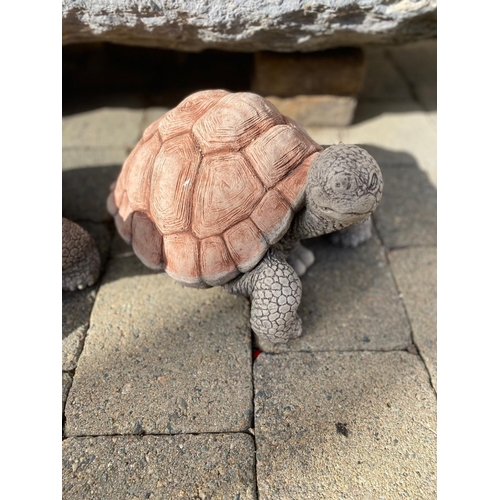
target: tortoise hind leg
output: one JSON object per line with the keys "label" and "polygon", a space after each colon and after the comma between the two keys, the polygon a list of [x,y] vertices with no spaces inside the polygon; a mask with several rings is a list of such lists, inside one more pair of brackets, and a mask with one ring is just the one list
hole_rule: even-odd
{"label": "tortoise hind leg", "polygon": [[292,267],[280,253],[270,249],[256,268],[224,286],[230,293],[242,295],[251,298],[251,326],[257,336],[275,343],[285,343],[291,338],[296,338],[302,334],[302,322],[297,313],[301,298],[302,290],[301,281]]}

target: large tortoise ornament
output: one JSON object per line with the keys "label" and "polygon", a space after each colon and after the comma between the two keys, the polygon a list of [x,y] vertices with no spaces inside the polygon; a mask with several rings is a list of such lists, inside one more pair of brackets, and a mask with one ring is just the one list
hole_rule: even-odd
{"label": "large tortoise ornament", "polygon": [[383,184],[380,170],[375,160],[361,147],[339,144],[324,149],[312,140],[300,126],[282,114],[266,99],[251,93],[232,93],[222,90],[209,90],[194,93],[149,126],[125,162],[116,183],[112,185],[107,206],[115,221],[119,233],[146,266],[163,271],[182,285],[201,288],[223,286],[228,292],[248,296],[251,301],[251,327],[258,336],[275,343],[282,343],[302,334],[301,320],[297,313],[302,291],[300,277],[315,260],[312,252],[300,245],[300,240],[342,230],[351,225],[358,225],[358,234],[366,235],[369,218],[380,202]]}

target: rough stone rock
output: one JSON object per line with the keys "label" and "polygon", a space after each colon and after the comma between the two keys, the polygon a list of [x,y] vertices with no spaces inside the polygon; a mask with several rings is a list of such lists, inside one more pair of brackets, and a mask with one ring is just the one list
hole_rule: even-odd
{"label": "rough stone rock", "polygon": [[189,51],[198,51],[210,48],[250,52],[265,50],[283,52],[300,51],[305,52],[325,49],[343,45],[354,45],[370,43],[403,43],[416,40],[435,37],[437,32],[437,0],[325,0],[310,2],[291,0],[284,2],[280,0],[249,0],[234,2],[226,0],[177,0],[173,1],[149,0],[116,0],[112,2],[105,0],[63,0],[62,11],[63,43],[107,41],[116,43],[157,47]]}

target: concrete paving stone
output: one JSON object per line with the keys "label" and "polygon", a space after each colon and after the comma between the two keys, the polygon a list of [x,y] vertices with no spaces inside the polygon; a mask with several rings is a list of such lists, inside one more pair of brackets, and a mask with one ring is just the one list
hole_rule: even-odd
{"label": "concrete paving stone", "polygon": [[415,95],[427,110],[437,110],[437,39],[431,39],[429,40],[423,40],[395,47],[388,47],[387,51],[390,57],[393,61],[406,80],[411,86]]}
{"label": "concrete paving stone", "polygon": [[220,288],[205,290],[183,288],[163,273],[152,273],[135,257],[110,260],[92,312],[91,324],[68,397],[65,432],[67,436],[152,433],[162,434],[242,431],[250,427],[252,417],[251,338],[248,300],[229,295]]}
{"label": "concrete paving stone", "polygon": [[327,236],[302,242],[314,252],[316,261],[302,278],[303,289],[301,304],[298,311],[303,321],[303,332],[301,337],[289,340],[286,344],[275,344],[258,340],[260,350],[269,352],[344,350],[386,350],[407,348],[411,341],[411,331],[405,312],[379,239],[375,238],[357,248],[344,249],[334,247],[329,241]]}
{"label": "concrete paving stone", "polygon": [[414,500],[428,500],[436,497],[436,399],[423,364],[419,357],[404,351],[393,352],[313,353],[260,354],[254,365],[255,402],[255,434],[257,453],[257,484],[260,500],[347,499],[351,500],[382,499],[388,500],[406,498]]}
{"label": "concrete paving stone", "polygon": [[399,247],[416,246],[435,246],[437,242],[437,195],[435,187],[430,183],[424,172],[417,168],[409,166],[387,167],[381,165],[384,182],[384,193],[381,203],[374,215],[375,224],[385,246],[391,249]]}
{"label": "concrete paving stone", "polygon": [[190,499],[204,499],[245,500],[256,499],[254,469],[254,441],[249,434],[235,434],[160,436],[125,436],[82,438],[70,438],[63,441],[62,500],[131,499],[141,499],[158,500],[179,498]]}
{"label": "concrete paving stone", "polygon": [[[62,291],[62,369],[70,371],[76,368],[77,361],[82,349],[84,340],[89,326],[90,315],[97,292],[98,284],[84,290],[78,290],[73,292],[67,291]],[[110,228],[105,224],[100,224],[85,222],[78,222],[94,239],[98,248],[101,259],[101,276],[104,269],[110,252],[111,242],[111,235]]]}
{"label": "concrete paving stone", "polygon": [[330,145],[335,144],[342,142],[347,143],[344,139],[346,127],[335,127],[331,126],[325,127],[310,126],[304,126],[306,131],[314,141],[326,148]]}
{"label": "concrete paving stone", "polygon": [[418,103],[406,102],[397,103],[385,102],[375,103],[359,100],[353,125],[345,129],[344,143],[353,144],[370,144],[389,151],[406,153],[413,156],[419,168],[426,172],[431,182],[436,186],[437,180],[437,139],[435,127],[430,125],[429,112],[424,111]]}
{"label": "concrete paving stone", "polygon": [[95,167],[100,167],[108,165],[122,165],[126,159],[130,151],[130,148],[120,147],[103,147],[99,148],[67,148],[62,150],[62,171],[82,168]]}
{"label": "concrete paving stone", "polygon": [[62,371],[62,410],[64,413],[65,401],[66,403],[68,393],[72,383],[72,377],[70,373]]}
{"label": "concrete paving stone", "polygon": [[75,370],[89,326],[90,316],[97,292],[97,285],[83,290],[72,291],[62,291],[62,370],[66,371]]}
{"label": "concrete paving stone", "polygon": [[366,66],[366,73],[363,86],[359,94],[359,99],[365,101],[412,101],[413,97],[407,82],[392,60],[388,57],[386,46],[364,47]]}
{"label": "concrete paving stone", "polygon": [[108,147],[115,148],[133,148],[138,141],[142,132],[141,127],[144,114],[143,109],[116,108],[105,107],[98,109],[66,116],[62,120],[62,142],[63,148],[104,148]]}
{"label": "concrete paving stone", "polygon": [[62,174],[62,213],[64,217],[74,221],[83,220],[98,222],[112,221],[112,217],[108,212],[106,206],[106,202],[109,191],[110,185],[116,181],[121,170],[121,164],[109,165],[104,165],[100,166],[84,166],[63,171]]}
{"label": "concrete paving stone", "polygon": [[437,390],[437,251],[435,247],[411,248],[389,251],[389,260],[399,289],[403,295],[403,299],[412,327],[414,341],[429,371],[433,385]]}
{"label": "concrete paving stone", "polygon": [[172,108],[164,107],[158,107],[149,107],[145,109],[144,118],[142,124],[142,130],[144,130],[152,123],[169,111]]}

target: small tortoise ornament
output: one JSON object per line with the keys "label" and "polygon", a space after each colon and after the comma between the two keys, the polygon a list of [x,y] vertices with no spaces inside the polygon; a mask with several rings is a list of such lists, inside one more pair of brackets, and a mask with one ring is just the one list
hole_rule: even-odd
{"label": "small tortoise ornament", "polygon": [[101,263],[98,249],[94,240],[87,231],[77,224],[65,218],[62,218],[62,289],[66,291],[73,291],[77,289],[83,289],[94,284],[97,280],[99,276]]}
{"label": "small tortoise ornament", "polygon": [[296,123],[283,115],[266,99],[251,93],[230,93],[221,89],[196,92],[149,126],[125,162],[117,181],[112,187],[107,204],[120,234],[147,267],[163,270],[183,285],[201,288],[222,286],[231,293],[243,295],[251,299],[251,326],[257,335],[276,344],[301,335],[301,320],[297,313],[302,291],[300,277],[315,260],[312,252],[300,245],[300,240],[342,230],[348,226],[363,223],[361,233],[369,236],[368,220],[380,202],[383,184],[380,170],[374,159],[358,146],[339,144],[323,149]]}

